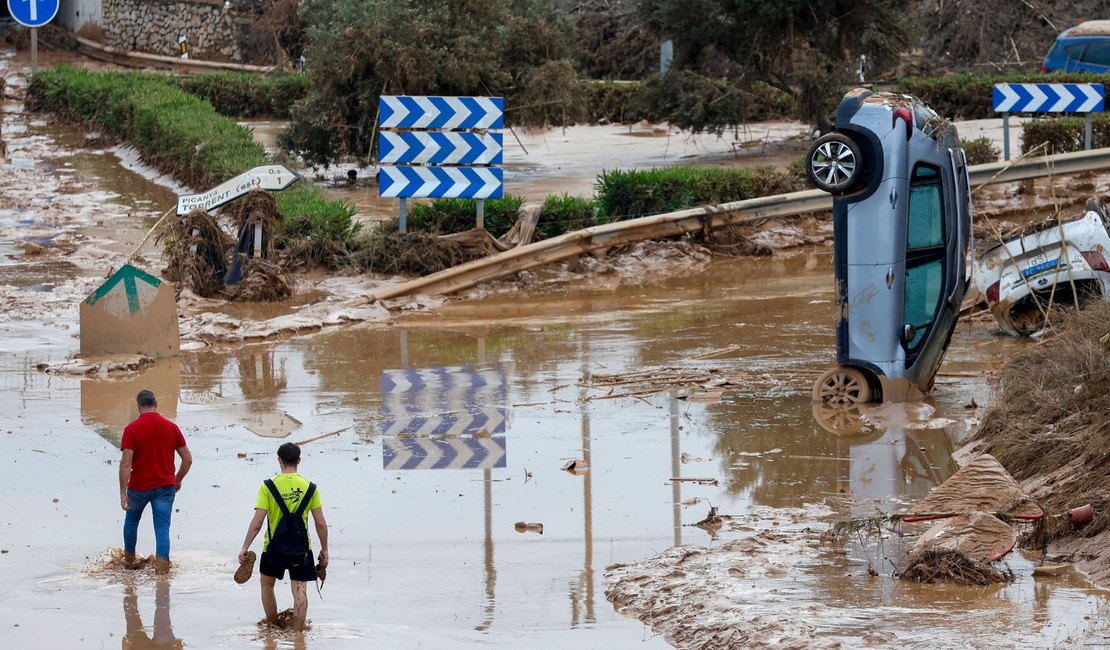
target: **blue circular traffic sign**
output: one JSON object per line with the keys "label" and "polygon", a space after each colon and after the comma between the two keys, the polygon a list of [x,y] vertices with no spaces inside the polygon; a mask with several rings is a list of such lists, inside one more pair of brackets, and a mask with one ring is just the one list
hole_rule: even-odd
{"label": "blue circular traffic sign", "polygon": [[28,27],[40,27],[50,22],[57,15],[60,0],[7,0],[9,12],[16,21]]}

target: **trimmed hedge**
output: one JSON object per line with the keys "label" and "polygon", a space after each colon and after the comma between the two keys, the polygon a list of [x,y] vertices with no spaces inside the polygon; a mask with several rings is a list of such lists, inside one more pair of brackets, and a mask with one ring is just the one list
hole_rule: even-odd
{"label": "trimmed hedge", "polygon": [[1001,116],[992,109],[993,87],[995,83],[1110,83],[1110,75],[1101,75],[1081,73],[1056,73],[1046,74],[1012,73],[1004,75],[979,76],[965,73],[945,77],[925,78],[906,78],[898,80],[895,88],[897,92],[912,95],[927,102],[939,115],[949,119],[987,119]]}
{"label": "trimmed hedge", "polygon": [[274,77],[262,77],[254,74],[226,72],[192,77],[169,77],[181,88],[187,92],[209,101],[218,113],[226,116],[242,118],[261,117],[271,117],[279,119],[289,119],[291,106],[304,97],[308,83],[307,77],[300,75],[285,75]]}
{"label": "trimmed hedge", "polygon": [[768,166],[756,166],[743,169],[676,167],[643,170],[612,170],[603,172],[597,179],[597,201],[603,215],[614,221],[679,210],[706,204],[714,205],[804,189],[804,183],[794,174]]}
{"label": "trimmed hedge", "polygon": [[[138,150],[143,160],[188,186],[201,189],[211,187],[250,168],[269,163],[262,147],[253,141],[250,131],[216,112],[211,103],[183,91],[168,76],[126,72],[91,72],[63,65],[34,74],[28,88],[26,102],[29,109],[50,111],[69,121],[81,124],[127,142]],[[345,203],[327,200],[321,191],[311,184],[301,183],[278,194],[276,198],[286,218],[283,230],[287,236],[285,247],[305,254],[303,261],[338,265],[344,263],[344,253],[352,244],[359,227],[351,221],[353,209]],[[306,241],[291,241],[290,237]]]}
{"label": "trimmed hedge", "polygon": [[[1021,149],[1026,152],[1042,143],[1047,143],[1046,154],[1080,151],[1084,149],[1085,120],[1081,117],[1049,117],[1028,120],[1023,123],[1023,131],[1021,139]],[[1092,148],[1110,147],[1110,115],[1103,113],[1096,113],[1092,120]]]}
{"label": "trimmed hedge", "polygon": [[[431,204],[417,203],[413,204],[410,219],[411,229],[438,234],[450,234],[475,229],[477,200],[473,199],[435,199]],[[512,228],[520,214],[520,209],[524,202],[524,197],[505,194],[501,199],[485,199],[483,217],[485,229],[494,237],[499,237]]]}

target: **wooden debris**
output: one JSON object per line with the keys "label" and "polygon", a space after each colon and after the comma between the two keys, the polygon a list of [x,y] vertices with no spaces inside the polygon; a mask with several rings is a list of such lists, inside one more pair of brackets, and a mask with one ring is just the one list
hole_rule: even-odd
{"label": "wooden debris", "polygon": [[719,483],[718,479],[714,478],[707,478],[703,477],[699,478],[691,477],[672,477],[670,482],[688,482],[700,485],[708,485],[717,486]]}

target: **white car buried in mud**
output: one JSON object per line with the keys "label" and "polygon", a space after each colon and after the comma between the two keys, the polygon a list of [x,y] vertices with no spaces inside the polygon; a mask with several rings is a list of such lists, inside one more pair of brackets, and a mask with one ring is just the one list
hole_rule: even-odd
{"label": "white car buried in mud", "polygon": [[978,255],[974,267],[975,282],[985,296],[993,316],[1005,332],[1016,335],[1032,334],[1042,329],[1051,310],[1086,305],[1093,301],[1110,298],[1110,217],[1103,202],[1094,198],[1088,201],[1084,214],[1069,220],[1049,219],[1002,235],[1003,242]]}

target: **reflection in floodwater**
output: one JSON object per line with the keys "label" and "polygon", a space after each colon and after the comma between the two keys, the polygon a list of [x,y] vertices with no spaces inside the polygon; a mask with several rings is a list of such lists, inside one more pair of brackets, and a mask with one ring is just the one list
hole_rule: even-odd
{"label": "reflection in floodwater", "polygon": [[506,419],[506,388],[503,369],[458,366],[383,370],[381,396],[383,468],[387,470],[503,468],[507,466]]}
{"label": "reflection in floodwater", "polygon": [[[580,390],[580,411],[582,446],[582,457],[586,471],[576,475],[581,476],[583,483],[584,566],[577,580],[571,583],[570,595],[571,609],[571,626],[576,627],[583,624],[593,624],[596,620],[594,608],[593,537],[592,504],[592,463],[589,401],[585,399],[587,390],[584,385]],[[583,374],[589,369],[583,364]]]}
{"label": "reflection in floodwater", "polygon": [[277,399],[287,385],[284,356],[279,364],[275,364],[275,350],[271,347],[261,348],[246,348],[239,350],[236,356],[239,376],[239,385],[246,405],[249,411],[267,413],[275,410],[277,406]]}
{"label": "reflection in floodwater", "polygon": [[[918,500],[958,469],[951,456],[954,447],[949,420],[928,420],[933,408],[925,404],[852,407],[834,412],[828,405],[814,405],[808,394],[771,399],[741,400],[745,420],[723,430],[715,448],[732,478],[728,485],[730,493],[750,496],[755,502],[776,507],[801,506],[816,497],[851,495],[860,507],[873,509],[880,501],[886,508],[905,500]],[[710,411],[715,419],[737,416],[722,406]]]}
{"label": "reflection in floodwater", "polygon": [[160,577],[155,584],[155,610],[152,634],[149,634],[142,622],[134,580],[129,580],[125,585],[123,602],[126,630],[122,640],[122,648],[134,650],[153,650],[180,649],[184,647],[183,641],[174,636],[170,615],[170,580]]}
{"label": "reflection in floodwater", "polygon": [[171,420],[176,419],[178,398],[181,382],[181,365],[178,357],[160,360],[142,372],[117,379],[83,379],[80,383],[82,421],[115,447],[119,446],[123,428],[139,416],[136,400],[137,393],[144,389],[152,390],[158,401],[158,412]]}
{"label": "reflection in floodwater", "polygon": [[945,426],[948,422],[931,423],[923,418],[932,413],[932,408],[925,404],[888,404],[880,407],[855,405],[839,406],[814,402],[812,406],[815,420],[824,430],[834,434],[837,445],[837,464],[841,472],[837,481],[838,492],[852,496],[859,507],[873,511],[876,505],[890,500],[917,501],[925,496],[959,469],[952,457],[953,442]]}

